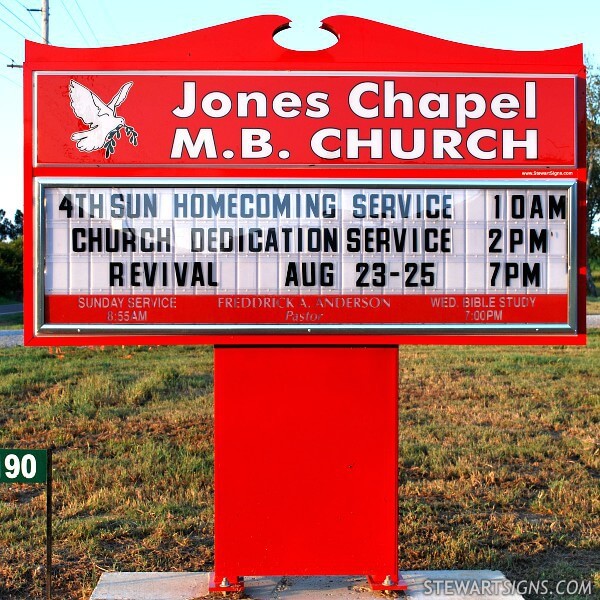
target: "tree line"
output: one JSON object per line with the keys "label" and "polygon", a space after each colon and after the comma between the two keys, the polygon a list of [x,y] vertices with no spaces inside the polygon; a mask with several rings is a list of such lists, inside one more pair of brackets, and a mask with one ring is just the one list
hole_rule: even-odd
{"label": "tree line", "polygon": [[13,220],[6,217],[6,211],[0,208],[0,296],[17,301],[22,300],[23,272],[23,215],[20,210],[16,210]]}
{"label": "tree line", "polygon": [[587,78],[587,182],[586,188],[587,199],[587,295],[597,296],[598,292],[592,278],[592,267],[600,268],[600,135],[600,72],[597,66],[588,67]]}

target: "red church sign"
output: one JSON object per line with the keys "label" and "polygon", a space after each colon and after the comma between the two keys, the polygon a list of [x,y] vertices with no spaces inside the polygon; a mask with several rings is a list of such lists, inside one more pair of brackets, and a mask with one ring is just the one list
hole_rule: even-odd
{"label": "red church sign", "polygon": [[373,590],[407,590],[398,569],[398,344],[585,344],[585,73],[581,46],[542,52],[512,52],[467,46],[352,17],[329,18],[325,26],[340,35],[337,45],[319,52],[296,52],[278,47],[272,35],[287,25],[280,17],[258,17],[154,42],[116,48],[66,49],[27,43],[25,66],[26,298],[25,340],[27,344],[215,344],[215,569],[210,586],[211,592],[241,592],[245,575],[366,575]]}
{"label": "red church sign", "polygon": [[280,19],[260,17],[163,40],[119,48],[75,50],[28,43],[25,68],[27,230],[32,243],[27,250],[27,341],[32,344],[137,342],[170,343],[240,341],[251,343],[379,342],[396,343],[583,342],[584,188],[584,73],[580,46],[545,52],[511,52],[469,47],[358,19],[338,16],[329,23],[347,34],[333,48],[310,54],[282,49],[271,39]]}

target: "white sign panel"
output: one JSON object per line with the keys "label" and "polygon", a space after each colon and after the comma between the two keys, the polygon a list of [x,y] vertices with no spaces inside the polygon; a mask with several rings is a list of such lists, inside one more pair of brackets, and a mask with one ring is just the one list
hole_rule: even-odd
{"label": "white sign panel", "polygon": [[[430,182],[424,187],[389,184],[364,187],[352,183],[336,186],[175,186],[171,187],[52,185],[43,187],[45,250],[44,295],[57,324],[62,314],[83,323],[112,322],[108,316],[98,316],[96,311],[112,299],[127,296],[149,297],[138,323],[169,322],[158,313],[170,310],[177,323],[222,323],[294,324],[305,320],[291,318],[302,309],[321,315],[313,324],[376,324],[391,325],[490,322],[498,324],[568,323],[569,293],[572,288],[570,235],[573,186],[563,185],[433,187]],[[475,319],[469,317],[468,308],[487,311]],[[367,309],[380,309],[377,317],[366,315]]]}

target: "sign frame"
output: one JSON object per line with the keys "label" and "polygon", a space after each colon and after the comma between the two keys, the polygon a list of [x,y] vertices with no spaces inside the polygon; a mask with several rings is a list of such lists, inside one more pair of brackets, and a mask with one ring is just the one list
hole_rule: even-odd
{"label": "sign frame", "polygon": [[[212,180],[258,180],[267,182],[290,178],[306,184],[312,180],[385,181],[416,181],[427,179],[428,185],[444,182],[485,182],[486,188],[503,181],[568,185],[578,182],[572,200],[570,254],[577,262],[571,263],[568,329],[498,330],[491,326],[479,329],[450,328],[439,332],[426,332],[416,329],[399,332],[376,332],[357,328],[301,331],[279,330],[266,332],[240,329],[178,333],[166,332],[159,328],[152,331],[130,330],[124,335],[109,329],[56,331],[41,327],[38,276],[40,257],[30,243],[24,248],[25,278],[25,345],[156,344],[345,345],[350,344],[517,344],[522,345],[585,344],[585,69],[581,45],[549,51],[509,51],[469,46],[354,17],[330,17],[322,26],[338,35],[338,44],[324,51],[300,52],[280,48],[273,40],[273,34],[289,26],[286,18],[262,15],[161,40],[112,48],[68,49],[27,42],[24,68],[25,164],[25,236],[39,245],[38,182],[73,180],[110,182],[126,180],[138,183],[154,178],[166,181],[183,179],[190,185]],[[389,165],[360,162],[345,164],[323,161],[319,164],[232,164],[222,160],[208,164],[151,165],[127,164],[99,159],[97,163],[37,162],[37,89],[40,75],[150,75],[159,73],[176,75],[221,73],[295,75],[309,74],[351,76],[367,72],[374,77],[395,76],[435,77],[516,78],[535,77],[573,80],[573,160],[560,159],[544,164],[519,160],[500,165],[495,160],[464,166],[444,159],[427,167],[416,164]],[[402,53],[390,51],[402,47]]]}
{"label": "sign frame", "polygon": [[[124,335],[175,335],[179,336],[233,334],[242,335],[357,334],[396,336],[413,335],[433,336],[453,334],[463,335],[484,334],[489,331],[499,334],[518,334],[537,333],[556,334],[575,333],[577,326],[577,247],[576,242],[577,180],[479,180],[475,179],[419,180],[371,179],[359,182],[352,179],[284,179],[275,181],[262,179],[205,179],[200,182],[179,178],[110,179],[110,185],[103,179],[84,180],[80,178],[41,178],[36,181],[37,210],[35,228],[39,232],[36,259],[35,329],[39,335],[98,335],[109,332]],[[395,189],[481,189],[490,190],[506,188],[536,190],[567,189],[570,193],[567,201],[568,307],[568,323],[503,323],[496,324],[438,323],[308,324],[298,325],[281,323],[269,324],[224,323],[220,324],[198,323],[134,325],[96,323],[74,324],[54,324],[44,322],[45,293],[44,276],[45,271],[46,211],[45,190],[49,188],[122,188],[149,189],[188,187],[193,183],[197,185],[239,189],[275,186],[279,189],[298,187],[321,189]]]}

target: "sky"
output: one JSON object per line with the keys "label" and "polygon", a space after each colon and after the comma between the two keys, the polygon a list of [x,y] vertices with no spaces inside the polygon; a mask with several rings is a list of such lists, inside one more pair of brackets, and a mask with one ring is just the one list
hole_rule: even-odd
{"label": "sky", "polygon": [[[344,14],[363,17],[449,40],[486,47],[520,50],[552,49],[582,43],[590,64],[600,64],[600,2],[596,0],[571,0],[567,3],[555,0],[436,0],[409,2],[398,0],[170,0],[166,2],[149,2],[145,0],[50,0],[50,44],[68,47],[105,47],[154,40],[259,14],[277,14],[291,19],[294,26],[281,43],[299,51],[309,51],[319,45],[329,43],[326,36],[314,26],[329,16]],[[15,210],[23,208],[22,141],[22,69],[6,67],[12,63],[21,65],[24,57],[24,38],[41,41],[40,13],[26,10],[40,8],[40,0],[0,0],[0,179],[2,186],[0,205],[12,219]]]}

